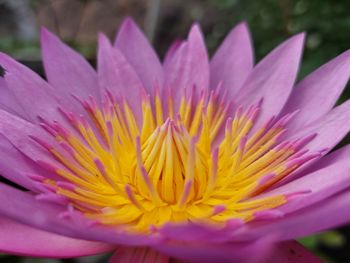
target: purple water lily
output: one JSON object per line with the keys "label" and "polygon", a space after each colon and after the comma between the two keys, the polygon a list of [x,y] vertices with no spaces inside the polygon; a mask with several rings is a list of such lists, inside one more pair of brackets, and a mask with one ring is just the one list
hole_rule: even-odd
{"label": "purple water lily", "polygon": [[247,25],[242,22],[233,29],[209,61],[202,34],[198,25],[192,27],[187,40],[174,42],[162,64],[145,37],[131,19],[126,19],[120,29],[113,46],[103,34],[99,35],[97,72],[78,54],[44,28],[41,33],[42,52],[47,82],[30,70],[4,54],[0,54],[2,73],[0,80],[0,174],[26,190],[21,190],[2,183],[0,187],[0,250],[7,253],[40,257],[76,257],[114,251],[110,262],[321,262],[297,243],[295,239],[347,223],[350,219],[350,167],[348,146],[328,153],[350,130],[350,102],[333,107],[348,80],[350,72],[350,52],[345,52],[321,67],[295,85],[305,34],[295,35],[280,45],[254,67],[252,46]]}

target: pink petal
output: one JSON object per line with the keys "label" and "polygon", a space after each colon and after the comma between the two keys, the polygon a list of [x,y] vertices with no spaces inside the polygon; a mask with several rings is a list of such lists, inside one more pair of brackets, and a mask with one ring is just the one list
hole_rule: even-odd
{"label": "pink petal", "polygon": [[277,245],[276,246],[269,257],[260,263],[272,263],[270,262],[277,263],[322,263],[323,261],[314,255],[309,251],[297,242],[295,241],[290,241],[286,242],[282,242]]}
{"label": "pink petal", "polygon": [[169,242],[169,244],[161,244],[155,247],[154,248],[172,257],[192,262],[213,263],[211,262],[230,263],[240,263],[242,262],[257,263],[267,256],[275,245],[270,236],[265,237],[267,238],[257,240],[250,242],[241,242],[217,244],[205,244],[198,242],[189,243],[181,242],[183,243]]}
{"label": "pink petal", "polygon": [[307,175],[308,174],[313,173],[326,168],[329,166],[335,165],[338,162],[343,162],[350,157],[350,146],[349,144],[345,146],[332,152],[325,156],[308,167],[303,171],[301,176]]}
{"label": "pink petal", "polygon": [[287,215],[279,219],[271,220],[264,222],[260,222],[250,223],[245,227],[236,232],[233,240],[251,240],[268,235],[275,234],[279,240],[287,240],[300,238],[322,231],[343,225],[350,222],[350,191],[346,191],[341,193],[300,211]]}
{"label": "pink petal", "polygon": [[220,262],[240,262],[241,258],[246,258],[248,251],[250,251],[252,256],[257,255],[262,258],[271,248],[273,240],[268,235],[265,239],[255,241],[251,243],[228,243],[224,245],[220,244],[205,244],[198,242],[165,242],[162,237],[137,235],[127,234],[119,230],[92,223],[84,217],[78,212],[70,211],[67,212],[64,207],[41,201],[36,200],[32,194],[24,192],[0,183],[0,214],[10,218],[15,221],[42,230],[79,239],[99,241],[117,245],[134,246],[144,246],[151,247],[170,256],[184,260],[202,260],[202,262],[212,262],[217,259]]}
{"label": "pink petal", "polygon": [[0,135],[0,152],[6,153],[0,159],[0,172],[1,176],[23,187],[32,191],[39,192],[38,186],[35,182],[30,179],[28,175],[32,174],[33,175],[37,173],[38,166],[27,157],[16,149],[3,135]]}
{"label": "pink petal", "polygon": [[102,243],[69,238],[36,229],[35,229],[13,221],[7,218],[0,216],[0,233],[1,237],[0,242],[0,251],[3,253],[34,257],[61,258],[68,258],[86,256],[109,252],[115,249],[115,246]]}
{"label": "pink petal", "polygon": [[293,136],[299,136],[300,134],[304,134],[316,132],[317,134],[316,138],[311,141],[306,147],[312,151],[314,151],[326,148],[331,149],[349,132],[350,128],[350,100],[336,107],[319,120],[315,121],[311,124],[303,129],[300,133],[297,133]]}
{"label": "pink petal", "polygon": [[137,247],[119,247],[112,257],[109,261],[108,263],[124,263],[128,262],[133,263],[168,263],[172,262],[169,257],[165,255],[153,250],[149,248]]}
{"label": "pink petal", "polygon": [[[301,209],[328,198],[350,187],[350,146],[347,146],[339,150],[338,150],[323,158],[312,168],[311,173],[310,172],[310,167],[307,172],[303,172],[303,176],[300,178],[286,184],[267,193],[269,195],[296,193],[306,191],[311,191],[310,193],[298,196],[289,201],[288,203],[279,209],[280,210],[285,213],[289,213]],[[317,166],[318,170],[314,170]]]}
{"label": "pink petal", "polygon": [[30,138],[30,136],[34,136],[48,142],[52,140],[45,131],[38,126],[0,109],[0,134],[9,141],[16,150],[25,154],[29,158],[33,160],[41,160],[47,159],[48,155],[46,151]]}
{"label": "pink petal", "polygon": [[185,91],[190,92],[195,85],[198,95],[200,91],[206,91],[209,87],[209,66],[208,57],[201,31],[198,25],[194,25],[191,30],[188,37],[188,41],[181,44],[171,61],[165,68],[165,88],[170,90],[171,93],[174,98],[175,105],[178,105],[180,97]]}
{"label": "pink petal", "polygon": [[304,34],[299,34],[292,37],[280,45],[267,55],[263,60],[259,62],[250,75],[238,95],[237,102],[246,106],[248,106],[263,99],[263,106],[257,123],[254,127],[259,127],[260,124],[266,122],[271,116],[279,114],[287,100],[292,90],[297,74],[301,57],[304,38]]}
{"label": "pink petal", "polygon": [[51,158],[46,149],[34,141],[33,137],[38,138],[52,145],[57,147],[56,142],[40,127],[5,111],[0,110],[0,149],[7,153],[0,159],[0,174],[6,178],[26,188],[36,192],[41,188],[41,185],[34,180],[30,179],[30,176],[40,175],[52,179],[58,179],[56,175],[50,170],[45,169],[36,161],[44,161],[53,165],[57,164],[53,158]]}
{"label": "pink petal", "polygon": [[143,86],[138,76],[120,51],[116,48],[112,48],[108,40],[104,35],[100,34],[99,37],[98,66],[98,70],[99,84],[102,89],[109,90],[115,97],[122,97],[126,99],[138,118],[140,122],[142,118],[141,111],[141,97],[144,92]]}
{"label": "pink petal", "polygon": [[115,45],[123,54],[135,70],[138,75],[143,83],[148,93],[153,94],[154,85],[163,83],[163,69],[158,57],[147,39],[135,23],[131,18],[126,18],[120,28],[115,41]]}
{"label": "pink petal", "polygon": [[215,89],[221,82],[222,88],[228,90],[228,99],[233,99],[252,70],[254,61],[253,54],[253,50],[248,27],[246,23],[240,23],[233,29],[232,29],[214,55],[210,64],[210,88]]}
{"label": "pink petal", "polygon": [[[321,157],[331,150],[334,147],[344,138],[350,130],[350,100],[328,112],[325,116],[324,116],[310,124],[308,126],[296,133],[292,134],[292,138],[300,138],[307,135],[314,134],[318,135],[305,147],[312,152],[320,152],[320,157]],[[278,185],[284,184],[296,178],[300,177],[305,169],[320,159],[321,158],[316,158],[305,164],[302,168],[291,174],[287,177],[282,180]]]}
{"label": "pink petal", "polygon": [[169,239],[187,242],[200,242],[213,243],[223,243],[230,240],[235,231],[244,225],[243,221],[239,220],[240,219],[235,220],[233,219],[224,226],[217,226],[197,223],[175,224],[170,223],[163,226],[159,231],[161,235]]}
{"label": "pink petal", "polygon": [[292,134],[299,129],[306,126],[316,120],[323,116],[332,109],[341,93],[346,85],[350,75],[350,51],[347,51],[332,60],[309,75],[296,86],[283,110],[284,114],[298,110],[300,110],[296,116],[288,124],[287,134]]}
{"label": "pink petal", "polygon": [[176,53],[181,45],[182,45],[183,41],[181,40],[177,40],[173,42],[167,51],[165,55],[163,63],[164,67],[168,67]]}
{"label": "pink petal", "polygon": [[98,224],[89,220],[79,212],[63,206],[44,201],[37,200],[35,196],[31,193],[21,191],[0,183],[0,214],[20,223],[30,226],[34,228],[78,239],[97,241],[116,245],[137,246],[148,246],[156,244],[160,242],[159,238],[142,235],[138,235],[128,234],[119,229],[107,227]]}
{"label": "pink petal", "polygon": [[[5,110],[11,113],[19,116],[26,119],[30,119],[26,112],[21,106],[18,101],[13,92],[8,86],[4,78],[4,77],[0,77],[0,108]],[[5,71],[5,77],[6,75],[7,74]]]}
{"label": "pink petal", "polygon": [[55,88],[55,93],[58,94],[61,99],[70,101],[72,103],[77,102],[72,99],[72,94],[84,99],[88,99],[89,96],[93,96],[98,102],[100,97],[100,93],[97,82],[97,76],[95,71],[90,64],[86,61],[84,57],[65,44],[57,37],[46,29],[42,27],[41,34],[42,57],[48,82]]}
{"label": "pink petal", "polygon": [[38,116],[41,116],[51,120],[54,119],[60,119],[61,117],[56,108],[58,104],[57,100],[54,97],[55,92],[50,85],[49,85],[40,77],[35,73],[29,69],[14,60],[5,54],[0,53],[0,64],[6,71],[5,80],[6,84],[17,100],[16,102],[26,113],[26,115],[31,122],[38,122]]}

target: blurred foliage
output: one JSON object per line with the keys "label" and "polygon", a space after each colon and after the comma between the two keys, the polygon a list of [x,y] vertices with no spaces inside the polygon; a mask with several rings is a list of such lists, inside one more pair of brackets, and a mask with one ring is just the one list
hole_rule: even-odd
{"label": "blurred foliage", "polygon": [[24,42],[11,37],[4,37],[0,39],[0,50],[3,52],[8,53],[15,57],[28,57],[37,58],[39,53],[39,47],[38,42],[34,42],[28,41]]}
{"label": "blurred foliage", "polygon": [[336,249],[341,247],[345,245],[346,244],[346,240],[344,235],[340,232],[336,231],[329,231],[327,232],[318,234],[300,239],[299,242],[309,249],[313,251],[321,258],[326,262],[330,263],[337,262],[324,251],[320,249],[323,246]]}
{"label": "blurred foliage", "polygon": [[346,33],[350,30],[350,16],[347,14],[350,7],[350,1],[316,0],[265,0],[261,1],[247,0],[242,1],[236,0],[209,0],[209,4],[221,15],[212,28],[208,35],[208,43],[211,49],[215,48],[221,41],[231,27],[239,21],[247,21],[251,30],[255,45],[255,50],[258,60],[279,43],[280,43],[288,37],[299,32],[307,32],[305,51],[300,75],[304,75],[316,67],[349,48],[350,35]]}
{"label": "blurred foliage", "polygon": [[[9,37],[4,37],[0,39],[0,51],[10,54],[14,57],[22,60],[29,61],[38,61],[40,54],[40,47],[38,41],[22,41],[15,38]],[[91,43],[83,45],[73,41],[66,41],[68,45],[69,45],[80,53],[89,58],[94,57],[96,49],[96,45]]]}
{"label": "blurred foliage", "polygon": [[[247,21],[252,32],[257,62],[277,45],[290,36],[300,32],[307,32],[304,55],[299,77],[301,78],[314,69],[350,47],[350,17],[347,12],[350,8],[350,1],[318,0],[208,0],[173,1],[171,6],[168,1],[164,0],[159,19],[159,26],[156,33],[155,46],[160,54],[164,54],[167,46],[169,46],[171,39],[175,39],[180,35],[184,37],[191,21],[198,20],[202,25],[209,51],[212,54],[233,26],[241,21]],[[350,262],[349,247],[347,240],[350,235],[350,228],[343,228],[339,231],[333,231],[315,235],[299,240],[302,244],[314,251],[327,262]],[[28,60],[38,60],[40,52],[37,41],[28,41],[24,42],[9,36],[0,38],[0,50],[16,57]],[[70,39],[69,44],[84,54],[87,58],[93,58],[95,51],[95,44],[83,44]],[[4,255],[0,255],[0,262],[51,263],[60,262],[56,260],[37,260]],[[104,259],[87,258],[76,260],[62,260],[66,263],[79,262],[104,262]],[[349,98],[349,88],[340,99],[343,101]],[[37,7],[40,1],[33,1],[33,7]],[[178,9],[172,8],[177,3]]]}

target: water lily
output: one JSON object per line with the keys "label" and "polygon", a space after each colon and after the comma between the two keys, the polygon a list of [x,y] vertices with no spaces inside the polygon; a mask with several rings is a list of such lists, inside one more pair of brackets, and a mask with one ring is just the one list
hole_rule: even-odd
{"label": "water lily", "polygon": [[187,40],[175,42],[169,49],[162,64],[138,26],[128,17],[121,26],[113,46],[103,34],[99,34],[97,72],[78,54],[44,28],[41,33],[42,55],[47,81],[5,54],[0,54],[1,75],[0,80],[0,174],[20,187],[0,183],[0,251],[20,255],[63,258],[114,252],[109,262],[321,262],[294,240],[350,221],[350,177],[349,146],[329,153],[350,130],[350,102],[334,106],[348,80],[350,72],[350,52],[345,52],[313,72],[295,85],[305,34],[298,34],[285,41],[254,66],[252,46],[247,25],[243,22],[233,29],[209,61],[202,34],[198,25],[192,26]]}

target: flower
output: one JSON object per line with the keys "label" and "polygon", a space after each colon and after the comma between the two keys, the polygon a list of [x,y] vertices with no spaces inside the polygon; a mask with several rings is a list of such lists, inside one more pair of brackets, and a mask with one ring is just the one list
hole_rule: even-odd
{"label": "flower", "polygon": [[44,28],[41,33],[42,52],[47,82],[25,67],[4,54],[0,54],[1,75],[0,118],[1,150],[0,173],[22,189],[0,183],[0,250],[9,253],[42,257],[75,257],[117,250],[109,262],[171,262],[169,258],[196,262],[320,262],[317,258],[303,248],[294,239],[346,223],[350,220],[349,146],[328,153],[350,130],[350,102],[334,106],[350,75],[350,52],[345,52],[318,69],[294,86],[302,51],[304,33],[293,36],[275,49],[254,67],[248,26],[242,22],[232,30],[209,62],[199,25],[192,26],[187,40],[175,42],[170,48],[162,64],[144,36],[130,18],[123,22],[113,47],[104,35],[99,35],[97,72],[78,54]]}

